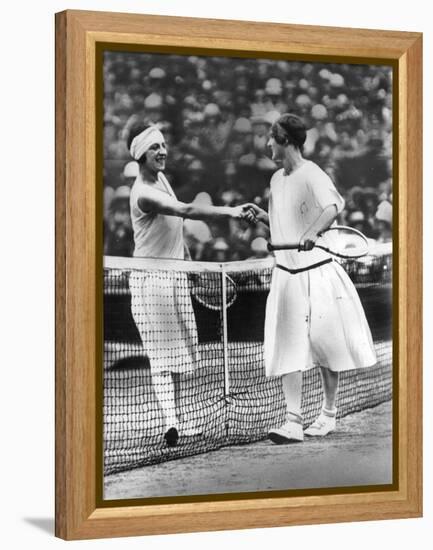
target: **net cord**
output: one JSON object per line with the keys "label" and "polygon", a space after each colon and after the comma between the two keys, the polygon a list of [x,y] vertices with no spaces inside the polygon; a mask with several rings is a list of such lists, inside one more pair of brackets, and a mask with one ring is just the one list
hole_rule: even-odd
{"label": "net cord", "polygon": [[268,257],[264,259],[253,259],[222,263],[216,262],[202,262],[186,260],[179,260],[156,258],[123,257],[109,256],[104,256],[103,261],[103,267],[107,269],[153,271],[157,270],[168,271],[172,270],[182,272],[209,273],[221,272],[224,266],[229,273],[242,272],[246,270],[264,269],[274,267],[275,261],[274,257]]}
{"label": "net cord", "polygon": [[[106,269],[131,270],[159,270],[166,271],[173,270],[183,272],[192,272],[196,273],[205,272],[211,273],[220,272],[224,269],[228,272],[233,273],[271,268],[275,267],[275,258],[271,256],[263,259],[252,259],[221,263],[217,262],[204,262],[185,260],[179,260],[155,258],[121,257],[115,256],[104,256],[103,261],[103,267]],[[376,243],[370,244],[369,255],[384,255],[392,253],[392,243]]]}

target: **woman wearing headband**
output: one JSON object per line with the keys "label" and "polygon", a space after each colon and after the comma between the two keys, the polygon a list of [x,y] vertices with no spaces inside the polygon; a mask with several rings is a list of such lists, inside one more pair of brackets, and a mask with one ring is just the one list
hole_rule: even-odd
{"label": "woman wearing headband", "polygon": [[251,204],[234,207],[218,206],[179,202],[163,172],[165,168],[167,153],[167,148],[162,132],[155,126],[147,126],[142,124],[134,126],[131,130],[127,143],[131,156],[139,163],[139,175],[131,190],[130,203],[135,246],[134,256],[177,259],[184,259],[183,224],[183,218],[206,220],[230,218],[245,219],[252,223],[255,219]]}
{"label": "woman wearing headband", "polygon": [[[199,358],[197,331],[185,273],[179,271],[149,272],[134,271],[131,276],[130,283],[132,299],[131,305],[132,313],[150,361],[153,384],[156,396],[165,416],[165,429],[164,438],[169,446],[176,445],[179,435],[194,435],[198,431],[193,427],[189,429],[179,423],[176,413],[173,374],[185,374],[193,372]],[[250,222],[255,222],[255,215],[251,205],[232,207],[192,204],[178,201],[164,173],[167,155],[167,147],[162,133],[157,127],[140,124],[132,127],[127,142],[130,153],[139,165],[139,174],[131,190],[130,199],[130,209],[135,243],[134,256],[141,257],[185,260],[185,248],[183,234],[183,218],[204,220],[229,218],[244,219]]]}

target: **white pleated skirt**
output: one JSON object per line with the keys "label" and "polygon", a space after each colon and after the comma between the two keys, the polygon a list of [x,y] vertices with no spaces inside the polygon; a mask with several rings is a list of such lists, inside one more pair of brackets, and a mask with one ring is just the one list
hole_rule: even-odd
{"label": "white pleated skirt", "polygon": [[131,296],[131,311],[142,340],[144,350],[149,359],[152,373],[160,373],[167,372],[187,374],[193,372],[199,359],[198,337],[195,319],[190,296],[189,287],[186,274],[177,272],[136,272],[132,271],[129,281]]}
{"label": "white pleated skirt", "polygon": [[291,274],[278,268],[274,269],[271,285],[266,307],[264,351],[266,376],[279,376],[295,371],[304,370],[319,365],[338,372],[347,370],[372,366],[377,362],[371,334],[360,299],[352,282],[342,267],[337,262],[333,261],[320,267],[296,274]]}

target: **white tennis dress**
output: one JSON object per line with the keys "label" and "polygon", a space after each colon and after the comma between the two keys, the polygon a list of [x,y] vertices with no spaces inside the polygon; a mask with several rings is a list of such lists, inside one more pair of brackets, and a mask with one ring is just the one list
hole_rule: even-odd
{"label": "white tennis dress", "polygon": [[[131,311],[150,362],[152,373],[170,372],[185,373],[192,372],[199,357],[197,329],[189,292],[189,288],[186,274],[178,271],[156,271],[158,264],[156,259],[154,271],[132,270],[129,281],[131,296]],[[131,189],[130,208],[135,244],[134,257],[184,259],[183,219],[175,216],[169,216],[151,212],[143,212],[138,205],[138,200],[146,190],[146,185],[139,176]],[[159,172],[157,188],[162,192],[175,197],[173,190],[163,174]]]}
{"label": "white tennis dress", "polygon": [[[264,351],[267,376],[277,376],[319,365],[326,367],[335,372],[375,365],[376,359],[371,334],[357,291],[343,268],[335,260],[323,265],[296,274],[292,274],[279,268],[274,269],[266,310]],[[344,208],[344,201],[337,191],[330,177],[311,161],[306,162],[287,176],[282,168],[272,176],[269,212],[271,238],[274,243],[299,242],[302,236],[327,206],[335,204],[339,212]],[[291,250],[275,251],[276,263],[290,269],[301,269],[332,258],[329,254],[319,249],[300,252]]]}

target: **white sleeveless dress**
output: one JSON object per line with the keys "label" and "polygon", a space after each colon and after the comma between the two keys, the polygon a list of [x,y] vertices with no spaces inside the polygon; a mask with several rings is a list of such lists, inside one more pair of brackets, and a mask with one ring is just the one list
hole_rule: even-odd
{"label": "white sleeveless dress", "polygon": [[[193,371],[199,358],[197,329],[189,291],[186,273],[173,271],[147,271],[133,270],[130,276],[129,282],[131,294],[131,311],[142,340],[145,351],[149,358],[152,373],[172,372],[185,374]],[[155,268],[159,258],[184,260],[183,218],[174,216],[169,216],[152,212],[143,212],[138,205],[138,200],[146,191],[147,184],[143,182],[139,176],[131,189],[130,208],[135,244],[134,257],[155,258]],[[159,172],[157,189],[176,198],[171,186],[163,174]]]}
{"label": "white sleeveless dress", "polygon": [[[298,273],[292,274],[278,268],[274,269],[271,286],[266,308],[264,351],[267,376],[277,376],[319,365],[326,367],[335,372],[370,366],[377,362],[370,330],[356,289],[343,268],[335,260],[322,266]],[[307,229],[320,215],[327,206],[335,204],[339,212],[344,208],[344,202],[328,175],[312,162],[307,161],[288,176],[282,170],[277,171],[272,178],[269,208],[270,229],[272,242],[298,242]],[[331,258],[329,254],[319,249],[308,251],[276,251],[276,263],[291,269],[304,268]]]}

